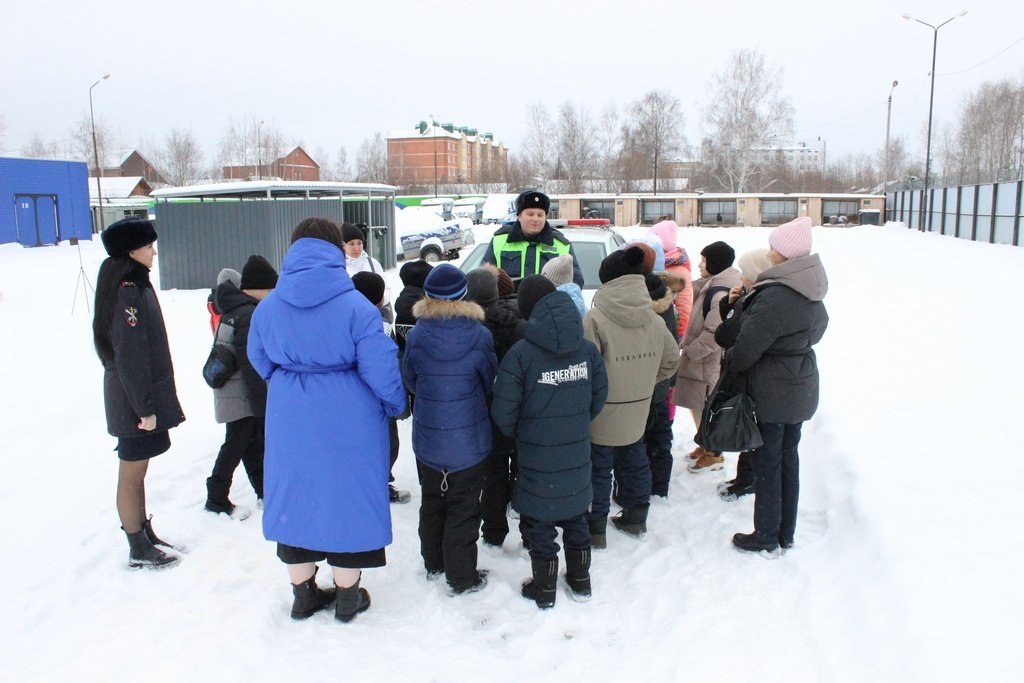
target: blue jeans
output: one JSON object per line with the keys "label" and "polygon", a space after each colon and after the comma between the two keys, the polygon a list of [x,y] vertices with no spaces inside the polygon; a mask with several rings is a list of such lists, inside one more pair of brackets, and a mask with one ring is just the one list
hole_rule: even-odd
{"label": "blue jeans", "polygon": [[593,500],[591,510],[588,514],[592,532],[603,533],[607,524],[612,488],[612,472],[614,468],[617,490],[617,502],[626,509],[649,505],[651,488],[651,469],[642,437],[635,443],[623,446],[605,446],[591,443]]}
{"label": "blue jeans", "polygon": [[798,452],[802,423],[793,424],[761,423],[759,427],[764,444],[752,453],[755,483],[755,499],[754,520],[755,534],[758,540],[766,542],[777,542],[783,545],[791,545],[795,532],[799,493],[799,459]]}

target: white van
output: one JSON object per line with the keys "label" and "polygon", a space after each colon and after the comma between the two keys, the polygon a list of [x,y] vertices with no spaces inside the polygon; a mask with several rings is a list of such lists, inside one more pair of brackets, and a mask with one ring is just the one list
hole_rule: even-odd
{"label": "white van", "polygon": [[515,220],[515,198],[518,196],[514,194],[494,194],[488,196],[483,205],[482,212],[482,222],[487,223],[496,223],[500,224],[508,220]]}
{"label": "white van", "polygon": [[486,201],[484,197],[467,197],[456,200],[452,211],[455,218],[470,218],[474,224],[478,224],[482,222],[483,206]]}

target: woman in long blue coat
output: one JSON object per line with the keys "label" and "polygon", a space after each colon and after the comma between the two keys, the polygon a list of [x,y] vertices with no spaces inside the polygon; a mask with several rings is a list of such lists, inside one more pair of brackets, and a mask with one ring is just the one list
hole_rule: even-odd
{"label": "woman in long blue coat", "polygon": [[[247,353],[254,367],[269,383],[266,423],[264,535],[278,544],[278,557],[287,564],[294,595],[292,618],[305,618],[335,601],[337,619],[347,622],[369,606],[369,594],[359,586],[360,569],[385,565],[385,548],[392,540],[388,490],[389,448],[387,418],[404,412],[406,400],[393,342],[383,331],[378,310],[355,289],[347,273],[339,226],[327,218],[309,218],[300,223],[292,234],[292,245],[285,257],[276,289],[259,304],[252,319]],[[319,589],[315,582],[316,562],[326,559],[333,570],[336,593]]]}

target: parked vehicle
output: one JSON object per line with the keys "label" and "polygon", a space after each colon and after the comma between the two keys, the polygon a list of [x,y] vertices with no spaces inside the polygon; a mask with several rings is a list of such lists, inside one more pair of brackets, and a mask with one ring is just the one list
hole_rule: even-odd
{"label": "parked vehicle", "polygon": [[515,199],[517,195],[513,194],[492,194],[487,197],[482,208],[482,221],[489,224],[494,223],[501,224],[510,218],[515,221]]}
{"label": "parked vehicle", "polygon": [[452,220],[454,204],[455,200],[449,197],[436,197],[434,198],[426,199],[421,202],[421,206],[430,208],[440,215],[445,221]]}
{"label": "parked vehicle", "polygon": [[411,260],[419,258],[429,262],[438,262],[442,260],[459,258],[461,249],[475,243],[471,220],[465,218],[445,220],[435,212],[435,207],[424,207],[407,207],[396,212],[395,217],[397,237],[399,241],[397,248],[397,255],[400,260]]}
{"label": "parked vehicle", "polygon": [[[584,276],[583,294],[587,305],[591,304],[594,294],[600,285],[599,272],[600,264],[609,253],[618,249],[627,242],[625,238],[612,227],[607,219],[565,219],[549,221],[552,225],[561,231],[571,242]],[[477,245],[459,264],[460,269],[467,272],[479,266],[486,251],[490,246],[490,239]]]}
{"label": "parked vehicle", "polygon": [[456,200],[452,212],[454,217],[459,218],[469,218],[474,224],[478,224],[482,222],[483,210],[483,206],[486,200],[484,197],[469,197]]}

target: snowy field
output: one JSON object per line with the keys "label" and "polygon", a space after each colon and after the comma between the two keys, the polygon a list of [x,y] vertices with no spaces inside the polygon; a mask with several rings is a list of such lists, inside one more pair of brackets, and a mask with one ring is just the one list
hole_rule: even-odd
{"label": "snowy field", "polygon": [[[803,430],[801,499],[795,548],[776,560],[738,552],[729,543],[733,532],[752,530],[752,496],[728,504],[717,497],[715,484],[733,475],[734,453],[723,472],[688,474],[681,456],[693,447],[690,419],[680,410],[675,425],[677,461],[670,496],[652,501],[648,536],[639,542],[609,528],[608,550],[593,553],[594,600],[578,605],[560,591],[556,608],[544,613],[518,595],[530,566],[513,532],[500,552],[480,548],[480,566],[490,569],[490,585],[481,593],[450,599],[442,582],[426,582],[418,552],[416,483],[409,422],[401,423],[403,445],[396,471],[398,487],[413,490],[412,504],[392,507],[395,536],[386,567],[363,574],[374,605],[350,625],[337,624],[329,611],[297,624],[288,618],[291,596],[286,573],[261,531],[260,511],[242,523],[204,512],[205,482],[224,432],[213,420],[212,396],[199,374],[210,344],[205,291],[160,291],[186,423],[172,432],[172,449],[151,462],[147,494],[157,533],[190,549],[177,568],[160,572],[127,570],[127,545],[113,506],[117,464],[103,416],[100,364],[94,353],[85,298],[75,295],[80,251],[68,245],[34,249],[0,245],[0,486],[5,564],[0,583],[0,681],[326,680],[497,681],[998,681],[1021,680],[1017,655],[1024,601],[1018,573],[1023,556],[1024,431],[1018,397],[1024,382],[1019,342],[1024,336],[1024,316],[1015,293],[1024,269],[1024,249],[971,243],[890,226],[814,230],[815,247],[828,270],[830,327],[818,350],[822,382],[820,412]],[[722,238],[740,252],[767,245],[768,229],[681,229],[681,241],[696,264],[702,246]],[[93,283],[104,253],[97,241],[80,246],[85,273]],[[231,498],[253,508],[254,497],[240,469]],[[402,287],[392,270],[393,294]]]}

